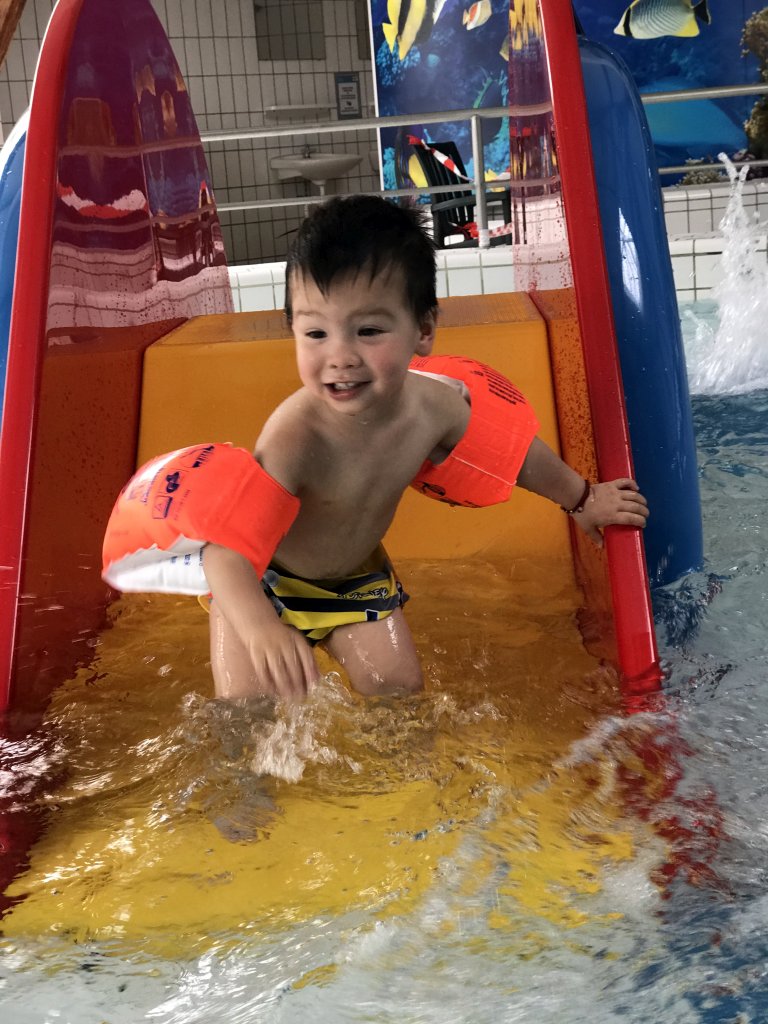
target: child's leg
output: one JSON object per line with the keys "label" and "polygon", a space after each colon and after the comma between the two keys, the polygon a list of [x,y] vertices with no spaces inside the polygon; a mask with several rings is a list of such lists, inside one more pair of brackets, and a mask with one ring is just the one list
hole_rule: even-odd
{"label": "child's leg", "polygon": [[382,620],[337,627],[323,643],[329,652],[345,669],[355,690],[364,695],[380,695],[400,692],[410,693],[422,690],[423,682],[420,664],[411,633],[401,608],[397,608],[391,615]]}

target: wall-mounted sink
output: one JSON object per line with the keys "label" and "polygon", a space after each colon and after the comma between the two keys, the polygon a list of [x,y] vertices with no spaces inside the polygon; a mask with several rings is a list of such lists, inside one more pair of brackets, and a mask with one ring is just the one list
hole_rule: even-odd
{"label": "wall-mounted sink", "polygon": [[307,156],[296,154],[284,155],[273,157],[269,165],[277,172],[278,180],[286,180],[298,177],[302,177],[322,187],[327,181],[340,177],[359,164],[362,158],[359,154],[341,153],[317,153]]}

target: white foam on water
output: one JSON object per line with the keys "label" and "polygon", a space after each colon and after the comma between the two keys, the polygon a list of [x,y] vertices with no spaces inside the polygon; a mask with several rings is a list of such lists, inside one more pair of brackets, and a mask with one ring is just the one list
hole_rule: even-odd
{"label": "white foam on water", "polygon": [[726,212],[719,226],[724,242],[721,260],[722,276],[714,290],[719,310],[719,321],[714,326],[689,310],[685,315],[695,323],[695,336],[687,348],[687,356],[690,388],[693,394],[733,394],[768,388],[768,338],[766,334],[766,314],[768,310],[768,270],[764,242],[767,227],[746,212],[743,202],[743,189],[748,167],[743,167],[739,173],[725,155],[719,154],[732,183]]}

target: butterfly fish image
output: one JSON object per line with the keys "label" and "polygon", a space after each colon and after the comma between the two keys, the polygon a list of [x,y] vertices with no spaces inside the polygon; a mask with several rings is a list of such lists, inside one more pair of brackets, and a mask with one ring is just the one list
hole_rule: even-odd
{"label": "butterfly fish image", "polygon": [[389,50],[394,53],[396,44],[400,61],[404,60],[413,45],[421,45],[428,39],[437,20],[447,0],[387,0],[387,21],[382,23],[382,28]]}
{"label": "butterfly fish image", "polygon": [[693,37],[699,34],[699,21],[709,25],[711,21],[708,6],[708,0],[701,0],[697,4],[691,0],[635,0],[624,13],[619,23],[614,30],[615,34],[627,36],[638,39],[650,39],[665,36]]}

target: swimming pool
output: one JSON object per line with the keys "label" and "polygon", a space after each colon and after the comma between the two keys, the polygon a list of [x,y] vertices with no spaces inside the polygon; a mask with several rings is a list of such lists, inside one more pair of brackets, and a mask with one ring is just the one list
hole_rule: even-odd
{"label": "swimming pool", "polygon": [[[167,602],[168,620],[138,598],[126,614],[127,629],[113,631],[113,680],[83,680],[74,717],[63,693],[51,733],[5,753],[0,769],[13,758],[25,771],[0,773],[4,798],[44,806],[54,815],[103,819],[105,849],[123,851],[127,883],[120,896],[94,848],[69,863],[62,850],[48,888],[75,886],[84,901],[118,900],[110,913],[120,922],[119,900],[158,901],[158,893],[131,887],[130,859],[159,860],[164,842],[191,836],[197,822],[211,822],[251,869],[286,805],[306,831],[293,836],[294,846],[358,800],[371,820],[359,820],[359,858],[344,854],[350,884],[335,876],[332,915],[315,881],[332,877],[334,865],[315,862],[285,876],[286,892],[238,895],[244,907],[239,929],[224,935],[213,918],[197,922],[198,946],[169,935],[167,951],[157,943],[61,932],[34,939],[9,935],[1,944],[0,1009],[13,1024],[293,1022],[310,1015],[316,1022],[454,1022],[463,1024],[764,1021],[768,1015],[768,946],[764,926],[768,897],[766,749],[766,559],[762,528],[768,492],[768,393],[741,381],[733,394],[694,394],[707,558],[707,566],[658,595],[659,637],[668,672],[665,705],[628,719],[614,713],[612,680],[588,663],[558,663],[556,688],[528,668],[524,631],[500,637],[494,609],[509,583],[502,573],[470,611],[460,600],[474,582],[457,566],[448,582],[455,604],[424,607],[435,627],[417,636],[431,683],[428,695],[397,706],[355,703],[329,678],[323,705],[263,725],[256,744],[235,713],[220,715],[194,694],[204,686],[206,652]],[[224,904],[232,882],[201,863],[199,874],[167,879],[189,899],[190,932],[195,932],[195,901],[218,891]],[[151,614],[156,622],[152,644],[141,651],[145,688],[126,696],[125,678],[136,677],[136,652],[125,637]],[[460,619],[460,670],[472,668],[472,686],[457,690],[442,657]],[[683,322],[693,380],[708,341],[684,313]],[[131,815],[148,801],[156,829],[145,847],[139,847]],[[81,766],[76,786],[56,786],[57,771],[66,756]],[[495,641],[509,649],[508,661],[488,661]],[[561,628],[538,619],[530,631]],[[280,850],[292,857],[290,835]],[[365,882],[370,861],[380,868]]]}

